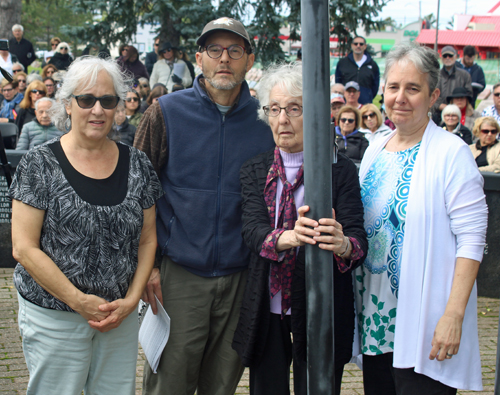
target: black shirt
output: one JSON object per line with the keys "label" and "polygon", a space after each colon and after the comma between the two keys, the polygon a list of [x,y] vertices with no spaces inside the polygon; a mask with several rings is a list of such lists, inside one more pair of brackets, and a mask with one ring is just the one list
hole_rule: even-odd
{"label": "black shirt", "polygon": [[25,67],[26,71],[29,65],[36,59],[36,55],[31,42],[23,38],[18,42],[15,38],[9,39],[9,52],[17,56],[20,63]]}

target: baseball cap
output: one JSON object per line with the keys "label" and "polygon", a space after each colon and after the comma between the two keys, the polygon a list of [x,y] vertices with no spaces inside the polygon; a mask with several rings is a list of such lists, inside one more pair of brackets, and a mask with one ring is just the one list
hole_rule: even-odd
{"label": "baseball cap", "polygon": [[350,89],[348,88],[353,88],[357,90],[358,91],[360,91],[360,87],[358,83],[354,81],[349,81],[345,86],[345,90]]}
{"label": "baseball cap", "polygon": [[331,94],[331,103],[339,102],[345,104],[345,100],[342,95],[333,93],[335,94]]}
{"label": "baseball cap", "polygon": [[457,51],[451,46],[446,46],[442,49],[441,53],[442,55],[447,54],[457,55]]}
{"label": "baseball cap", "polygon": [[226,31],[234,33],[243,38],[247,45],[250,50],[251,50],[253,46],[248,33],[242,23],[232,18],[227,17],[223,17],[212,21],[206,24],[200,36],[196,42],[199,46],[203,46],[207,37],[212,33],[216,31]]}

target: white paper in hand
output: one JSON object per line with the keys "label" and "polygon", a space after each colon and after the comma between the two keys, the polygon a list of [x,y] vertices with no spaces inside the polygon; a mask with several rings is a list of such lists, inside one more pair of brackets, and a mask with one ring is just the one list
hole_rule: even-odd
{"label": "white paper in hand", "polygon": [[141,325],[139,332],[139,340],[144,351],[146,357],[153,372],[156,374],[159,361],[170,334],[170,318],[163,307],[155,296],[158,309],[157,315],[153,314],[151,306],[149,306]]}

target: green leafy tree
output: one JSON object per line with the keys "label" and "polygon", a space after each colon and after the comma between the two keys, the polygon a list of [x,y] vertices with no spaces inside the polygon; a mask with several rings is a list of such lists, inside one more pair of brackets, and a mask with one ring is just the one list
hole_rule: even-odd
{"label": "green leafy tree", "polygon": [[[107,45],[130,41],[136,32],[138,25],[150,24],[164,41],[169,41],[174,45],[182,44],[195,49],[195,41],[206,23],[218,17],[226,16],[244,20],[251,36],[256,38],[255,46],[257,59],[265,64],[285,59],[281,46],[280,27],[289,24],[291,40],[298,40],[300,27],[300,0],[221,0],[216,4],[211,0],[71,0],[70,5],[75,13],[91,12],[95,19],[83,26],[66,26],[67,31],[87,41],[98,42]],[[359,26],[363,25],[365,31],[380,28],[383,23],[374,19],[388,0],[330,0],[330,19],[332,28],[331,33],[338,36],[341,50],[347,52],[350,42]]]}
{"label": "green leafy tree", "polygon": [[90,13],[74,13],[72,9],[65,0],[23,0],[22,17],[22,22],[25,28],[25,34],[23,36],[34,43],[44,43],[40,49],[50,49],[50,41],[52,37],[57,36],[63,41],[71,42],[78,45],[78,36],[69,34],[60,28],[64,25],[69,24],[73,26],[82,26],[86,22],[91,21],[91,17]]}

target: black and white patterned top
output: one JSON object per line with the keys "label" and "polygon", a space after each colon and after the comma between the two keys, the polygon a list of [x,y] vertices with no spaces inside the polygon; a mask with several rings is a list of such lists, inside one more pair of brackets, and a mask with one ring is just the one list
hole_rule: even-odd
{"label": "black and white patterned top", "polygon": [[[96,295],[110,301],[125,297],[138,263],[138,249],[143,223],[143,210],[152,207],[163,192],[157,176],[149,160],[144,153],[134,148],[118,143],[120,153],[117,167],[113,175],[104,181],[87,178],[86,182],[92,181],[101,182],[96,191],[106,191],[105,185],[107,180],[111,180],[119,169],[124,157],[129,159],[121,178],[125,177],[128,168],[128,182],[126,190],[117,204],[99,205],[90,203],[82,198],[78,193],[79,186],[75,184],[77,179],[68,172],[68,165],[75,172],[63,154],[65,160],[58,160],[57,149],[61,152],[59,137],[43,145],[34,148],[24,155],[18,166],[10,191],[10,197],[36,208],[45,211],[40,240],[41,250],[47,254],[74,285],[84,293]],[[22,265],[18,264],[14,272],[14,283],[18,291],[26,300],[45,308],[67,311],[73,311],[70,307],[47,292],[32,278]]]}

